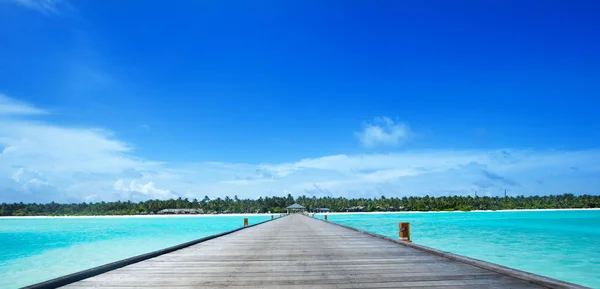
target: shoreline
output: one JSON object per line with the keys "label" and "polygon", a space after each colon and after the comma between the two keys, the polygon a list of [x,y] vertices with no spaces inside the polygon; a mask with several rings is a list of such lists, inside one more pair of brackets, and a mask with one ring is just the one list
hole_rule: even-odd
{"label": "shoreline", "polygon": [[55,216],[0,216],[0,219],[9,219],[32,218],[166,218],[183,218],[187,217],[191,218],[200,217],[239,217],[262,216],[267,217],[272,215],[275,216],[282,215],[279,213],[268,214],[266,213],[254,214],[250,213],[246,214],[242,213],[236,214],[166,214],[144,215],[104,215],[82,216],[73,215]]}
{"label": "shoreline", "polygon": [[327,215],[350,214],[410,214],[433,213],[492,213],[496,212],[500,213],[507,212],[530,212],[553,211],[600,211],[600,208],[568,208],[566,209],[519,209],[497,210],[483,210],[461,211],[407,211],[385,212],[341,212],[319,213],[315,213],[315,215]]}
{"label": "shoreline", "polygon": [[[255,216],[259,217],[264,216],[264,217],[281,215],[281,213],[261,213],[257,214],[249,213],[239,213],[235,214],[173,214],[137,215],[106,215],[84,216],[69,215],[61,216],[0,216],[0,219],[13,219],[56,218],[166,218],[183,218],[187,217],[191,218],[200,217],[198,218],[213,217],[250,217]],[[316,215],[337,215],[360,214],[414,214],[437,213],[482,213],[505,212],[531,212],[554,211],[600,211],[600,208],[568,208],[566,209],[521,209],[499,210],[484,210],[462,211],[405,211],[383,212],[340,212],[318,213],[313,213]]]}

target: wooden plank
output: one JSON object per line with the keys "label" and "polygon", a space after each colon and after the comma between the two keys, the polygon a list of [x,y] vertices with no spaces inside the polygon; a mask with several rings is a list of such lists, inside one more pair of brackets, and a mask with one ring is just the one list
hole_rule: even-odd
{"label": "wooden plank", "polygon": [[297,285],[312,286],[312,287],[329,284],[333,285],[348,284],[362,285],[362,287],[372,286],[378,286],[394,284],[396,288],[405,287],[440,286],[488,285],[497,285],[518,283],[512,280],[507,277],[491,279],[441,280],[426,281],[420,280],[414,280],[382,281],[376,278],[364,278],[360,279],[348,276],[338,278],[326,275],[319,279],[295,279],[283,280],[267,278],[260,280],[246,280],[234,279],[222,281],[223,280],[203,280],[203,281],[187,279],[171,280],[147,281],[141,279],[133,281],[107,282],[98,283],[84,280],[80,282],[80,286],[96,286],[100,285],[117,286],[139,286],[140,288],[155,287],[168,287],[193,286],[197,288],[206,287],[215,288],[236,286],[243,287],[247,286],[256,287],[269,287],[274,286],[287,287],[287,285]]}
{"label": "wooden plank", "polygon": [[542,287],[478,267],[425,252],[300,215],[291,215],[287,217],[214,239],[74,283],[63,287],[72,289],[85,288],[123,289],[144,288],[223,288],[227,287],[250,288],[403,288],[411,287],[428,288],[538,288]]}
{"label": "wooden plank", "polygon": [[[397,282],[395,283],[373,284],[319,284],[318,286],[312,285],[286,285],[283,288],[281,285],[259,286],[261,287],[242,285],[244,286],[228,286],[228,288],[261,289],[278,289],[282,288],[289,289],[311,289],[315,288],[326,289],[346,289],[355,288],[359,289],[390,288],[402,288],[402,282]],[[451,286],[427,286],[413,287],[420,289],[446,289],[450,288],[463,289],[525,289],[531,288],[530,285],[519,283],[511,283],[509,284],[486,284]],[[95,287],[83,286],[72,286],[69,288],[76,289],[136,289],[141,287],[135,286],[116,286],[112,287],[108,286]],[[204,286],[200,287],[189,285],[191,286],[178,286],[174,287],[164,286],[150,286],[146,288],[177,289],[216,288]]]}

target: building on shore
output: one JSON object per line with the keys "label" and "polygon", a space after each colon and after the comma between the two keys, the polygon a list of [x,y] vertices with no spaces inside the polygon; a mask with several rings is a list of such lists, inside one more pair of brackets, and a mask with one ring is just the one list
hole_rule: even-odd
{"label": "building on shore", "polygon": [[204,213],[202,209],[163,209],[156,213],[161,214],[202,214]]}
{"label": "building on shore", "polygon": [[328,208],[316,208],[312,211],[316,213],[329,213],[330,211],[330,209]]}
{"label": "building on shore", "polygon": [[346,212],[360,212],[364,211],[364,207],[362,206],[356,206],[352,207],[346,208]]}

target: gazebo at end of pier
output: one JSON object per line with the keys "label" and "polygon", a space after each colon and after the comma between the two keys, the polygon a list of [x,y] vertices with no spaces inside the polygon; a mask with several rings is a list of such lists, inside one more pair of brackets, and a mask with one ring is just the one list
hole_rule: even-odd
{"label": "gazebo at end of pier", "polygon": [[288,214],[292,213],[303,212],[307,209],[305,207],[297,203],[295,203],[292,205],[287,207],[287,212]]}

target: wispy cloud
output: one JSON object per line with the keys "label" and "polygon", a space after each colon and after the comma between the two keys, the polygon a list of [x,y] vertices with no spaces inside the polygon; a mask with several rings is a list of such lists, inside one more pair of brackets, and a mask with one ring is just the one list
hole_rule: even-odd
{"label": "wispy cloud", "polygon": [[70,7],[66,0],[9,0],[16,4],[20,5],[24,7],[36,10],[45,14],[60,14],[60,7]]}
{"label": "wispy cloud", "polygon": [[139,125],[138,128],[143,131],[148,132],[151,130],[150,126],[145,124],[141,124],[143,125]]}
{"label": "wispy cloud", "polygon": [[407,124],[394,121],[388,117],[376,117],[373,121],[365,123],[362,131],[356,133],[356,136],[363,145],[368,148],[372,148],[378,146],[398,146],[403,144],[412,138],[412,132]]}
{"label": "wispy cloud", "polygon": [[59,202],[81,201],[136,200],[178,197],[196,198],[237,195],[241,198],[281,194],[360,197],[426,195],[468,194],[476,191],[481,195],[503,195],[504,189],[508,189],[509,194],[600,193],[600,167],[595,160],[600,159],[600,150],[562,151],[551,150],[543,151],[512,149],[484,150],[416,150],[385,154],[375,153],[351,155],[342,154],[303,159],[285,163],[263,163],[259,164],[214,162],[164,163],[137,157],[129,145],[121,141],[111,132],[103,129],[60,126],[50,123],[26,121],[27,114],[19,118],[0,118],[0,201]]}
{"label": "wispy cloud", "polygon": [[519,184],[514,181],[506,178],[495,173],[491,172],[487,170],[483,170],[483,175],[489,179],[495,181],[499,181],[500,183],[510,187],[519,186],[517,185]]}
{"label": "wispy cloud", "polygon": [[17,100],[0,93],[0,116],[5,115],[28,115],[43,114],[47,113],[46,111],[38,108],[32,105]]}

